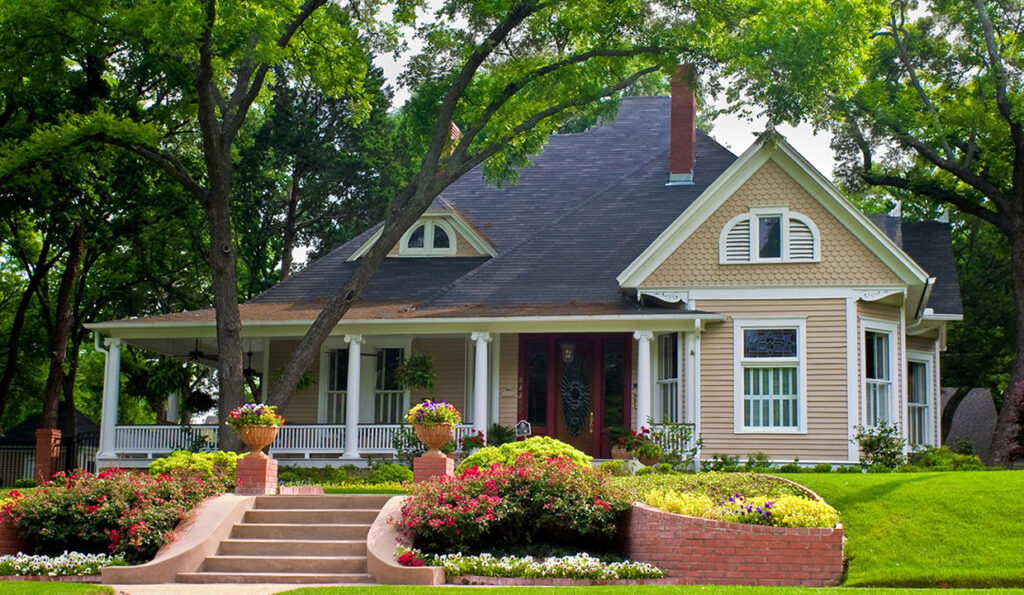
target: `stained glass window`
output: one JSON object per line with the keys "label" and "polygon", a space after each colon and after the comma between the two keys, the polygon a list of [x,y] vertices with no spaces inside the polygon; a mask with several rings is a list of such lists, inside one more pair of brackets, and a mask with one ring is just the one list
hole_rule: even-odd
{"label": "stained glass window", "polygon": [[797,329],[744,329],[744,357],[795,357],[797,353]]}

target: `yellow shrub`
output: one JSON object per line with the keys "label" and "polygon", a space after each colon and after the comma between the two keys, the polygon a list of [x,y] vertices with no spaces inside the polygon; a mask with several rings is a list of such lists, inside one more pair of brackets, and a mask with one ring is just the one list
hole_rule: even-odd
{"label": "yellow shrub", "polygon": [[659,491],[650,491],[644,495],[643,500],[646,504],[668,512],[697,517],[716,518],[713,511],[714,502],[706,495],[689,492]]}
{"label": "yellow shrub", "polygon": [[839,512],[825,502],[790,496],[774,498],[771,509],[772,525],[788,527],[821,527],[825,528],[832,527],[840,520]]}

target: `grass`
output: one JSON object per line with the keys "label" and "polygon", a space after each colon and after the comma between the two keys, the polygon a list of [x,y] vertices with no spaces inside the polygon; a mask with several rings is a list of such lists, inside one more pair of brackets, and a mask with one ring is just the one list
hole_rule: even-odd
{"label": "grass", "polygon": [[352,486],[340,485],[324,485],[324,494],[388,494],[401,495],[406,493],[406,490],[400,487],[391,487],[387,486],[381,487],[376,487],[372,485],[356,485]]}
{"label": "grass", "polygon": [[849,565],[845,586],[937,587],[1024,587],[1024,490],[1024,473],[1017,471],[914,473],[906,474],[803,474],[781,475],[809,487],[840,511],[848,540],[846,548]]}
{"label": "grass", "polygon": [[[549,587],[517,587],[514,592],[528,592],[564,595],[635,595],[690,594],[713,595],[739,593],[745,595],[811,595],[815,594],[834,595],[843,591],[839,588],[758,587],[708,586],[614,586],[568,587],[560,586],[555,588]],[[303,588],[285,592],[290,595],[326,595],[360,593],[369,593],[375,595],[448,595],[510,592],[510,587],[432,587],[410,586],[360,586],[356,587],[333,587]],[[944,595],[965,594],[974,595],[977,591],[962,589],[924,589],[912,591],[915,595],[940,594]],[[856,589],[856,595],[906,593],[906,589]],[[985,591],[989,593],[1024,593],[1024,590],[1005,589]]]}
{"label": "grass", "polygon": [[5,581],[0,583],[0,591],[5,595],[113,595],[113,588],[101,585],[52,582]]}

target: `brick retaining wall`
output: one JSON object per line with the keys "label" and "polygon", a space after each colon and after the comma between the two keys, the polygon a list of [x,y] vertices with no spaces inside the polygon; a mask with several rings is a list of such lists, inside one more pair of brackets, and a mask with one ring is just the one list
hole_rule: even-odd
{"label": "brick retaining wall", "polygon": [[627,555],[633,560],[650,563],[666,571],[668,577],[681,578],[687,584],[832,586],[840,582],[843,572],[844,530],[840,527],[831,529],[774,527],[743,524],[691,517],[666,512],[641,504],[634,504],[627,519],[625,541]]}
{"label": "brick retaining wall", "polygon": [[16,527],[10,522],[6,520],[0,520],[0,555],[7,555],[16,554],[20,552],[31,553],[33,550],[31,542],[20,536]]}

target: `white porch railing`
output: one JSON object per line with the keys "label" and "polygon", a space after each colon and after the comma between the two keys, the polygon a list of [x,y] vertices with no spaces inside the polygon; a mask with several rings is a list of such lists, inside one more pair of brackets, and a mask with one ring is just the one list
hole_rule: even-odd
{"label": "white porch railing", "polygon": [[694,424],[686,423],[680,425],[688,427],[691,431],[684,441],[682,436],[671,434],[666,436],[661,433],[663,428],[663,424],[654,424],[652,429],[653,441],[667,451],[682,453],[694,448],[696,444],[697,437]]}
{"label": "white porch railing", "polygon": [[[115,449],[119,456],[157,458],[176,450],[187,449],[200,439],[204,439],[209,448],[215,448],[217,441],[218,427],[213,425],[179,426],[115,426]],[[287,424],[282,426],[274,443],[269,446],[268,453],[304,454],[306,459],[312,455],[341,455],[344,451],[344,439],[345,429],[343,425],[307,424]],[[358,447],[361,454],[394,454],[393,435],[401,427],[397,424],[359,424]],[[459,425],[454,432],[456,441],[473,432],[472,425]]]}

